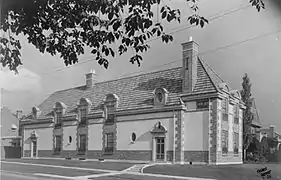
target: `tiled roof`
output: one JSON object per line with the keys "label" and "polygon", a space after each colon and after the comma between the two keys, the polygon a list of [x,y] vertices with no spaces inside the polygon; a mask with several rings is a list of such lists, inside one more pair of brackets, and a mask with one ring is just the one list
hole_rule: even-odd
{"label": "tiled roof", "polygon": [[252,125],[255,126],[262,127],[262,124],[260,119],[259,116],[255,101],[255,99],[253,98],[251,98],[252,108],[252,110],[254,118],[252,121]]}
{"label": "tiled roof", "polygon": [[[56,92],[51,95],[38,106],[42,112],[39,118],[52,115],[53,107],[56,102],[63,102],[67,107],[67,113],[73,113],[80,98],[88,98],[92,103],[91,111],[100,110],[105,99],[106,95],[111,93],[115,94],[119,97],[118,110],[122,110],[140,108],[148,108],[153,106],[153,95],[152,93],[155,88],[162,87],[167,89],[169,93],[168,96],[168,104],[178,104],[180,103],[179,99],[182,89],[181,67],[177,67],[160,71],[142,74],[125,78],[102,82],[97,82],[93,88],[88,89],[84,86],[77,87]],[[198,58],[197,73],[198,73],[197,80],[194,90],[191,94],[195,94],[217,92],[219,83],[223,82],[203,61]]]}

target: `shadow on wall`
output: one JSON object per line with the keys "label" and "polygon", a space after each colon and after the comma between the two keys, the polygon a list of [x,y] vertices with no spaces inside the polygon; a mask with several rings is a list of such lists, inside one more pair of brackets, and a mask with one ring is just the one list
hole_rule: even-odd
{"label": "shadow on wall", "polygon": [[149,131],[145,133],[140,136],[136,139],[136,142],[151,141],[152,140],[152,136],[150,131]]}

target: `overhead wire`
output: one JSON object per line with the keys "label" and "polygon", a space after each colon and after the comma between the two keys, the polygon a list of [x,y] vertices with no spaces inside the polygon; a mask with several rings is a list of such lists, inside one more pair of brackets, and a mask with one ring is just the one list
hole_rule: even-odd
{"label": "overhead wire", "polygon": [[[217,13],[216,13],[208,18],[207,18],[209,22],[210,22],[225,16],[239,11],[251,6],[247,3],[246,3],[237,7],[228,9],[228,10]],[[181,28],[177,28],[169,32],[168,33],[168,34],[172,34],[189,29],[196,26],[197,25],[189,25]],[[93,58],[90,58],[90,59],[83,61],[80,62],[71,66],[70,66],[66,68],[71,68],[82,64],[87,63],[93,60]],[[51,73],[60,71],[65,70],[65,66],[64,68],[60,68],[52,71],[48,73],[44,73],[43,75],[46,75],[51,74]],[[160,39],[162,37],[158,37],[156,38],[147,40],[146,42],[149,42]]]}

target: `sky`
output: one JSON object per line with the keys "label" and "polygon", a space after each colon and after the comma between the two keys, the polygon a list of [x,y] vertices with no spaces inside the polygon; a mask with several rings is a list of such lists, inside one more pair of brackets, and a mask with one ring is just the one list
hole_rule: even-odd
{"label": "sky", "polygon": [[[247,72],[252,83],[252,95],[256,100],[257,106],[262,123],[266,126],[271,124],[276,126],[276,130],[281,133],[281,79],[281,22],[281,8],[275,3],[279,0],[265,0],[266,9],[259,12],[254,8],[250,6],[244,7],[248,4],[248,0],[214,0],[210,1],[204,0],[200,0],[200,14],[210,19],[209,24],[203,28],[198,27],[186,28],[191,26],[183,19],[180,24],[177,23],[165,24],[167,32],[174,32],[174,42],[167,44],[162,43],[160,39],[151,41],[149,51],[143,54],[143,61],[140,68],[128,62],[132,52],[111,59],[109,68],[106,70],[96,62],[89,51],[80,57],[79,64],[74,65],[66,68],[62,59],[58,56],[53,56],[41,53],[28,43],[25,37],[21,36],[23,65],[19,71],[19,76],[6,69],[0,72],[0,86],[5,88],[2,97],[2,105],[8,107],[14,111],[21,109],[27,114],[33,106],[37,106],[53,92],[85,84],[85,74],[94,68],[98,76],[98,81],[104,81],[145,72],[160,70],[181,65],[182,58],[181,47],[181,43],[188,41],[190,35],[195,41],[199,43],[199,50],[200,56],[209,65],[234,89],[241,89],[242,77]],[[183,18],[190,14],[190,10],[183,0],[166,0],[165,2],[175,8],[181,8]]]}

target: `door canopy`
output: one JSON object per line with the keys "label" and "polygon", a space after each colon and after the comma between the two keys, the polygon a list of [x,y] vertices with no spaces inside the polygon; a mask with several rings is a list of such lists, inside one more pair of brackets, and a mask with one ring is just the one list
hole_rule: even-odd
{"label": "door canopy", "polygon": [[154,126],[151,131],[151,133],[155,133],[160,134],[158,133],[162,134],[165,134],[167,132],[166,128],[162,125],[160,121],[158,122],[154,125]]}
{"label": "door canopy", "polygon": [[38,136],[38,134],[34,131],[33,131],[30,136],[30,139],[33,141],[37,140]]}

